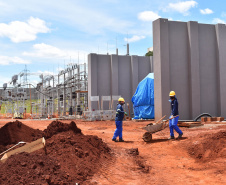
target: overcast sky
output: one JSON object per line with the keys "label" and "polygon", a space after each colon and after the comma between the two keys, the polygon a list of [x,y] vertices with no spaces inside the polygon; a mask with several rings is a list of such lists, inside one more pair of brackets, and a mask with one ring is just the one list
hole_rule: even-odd
{"label": "overcast sky", "polygon": [[[145,55],[148,48],[153,46],[152,29],[152,21],[161,17],[176,21],[197,21],[201,23],[213,24],[226,22],[226,0],[213,1],[207,0],[192,0],[188,1],[178,0],[6,0],[0,0],[0,87],[5,82],[9,82],[12,76],[19,73],[24,69],[26,64],[29,71],[39,73],[44,72],[57,74],[57,70],[62,68],[71,62],[78,62],[78,54],[79,56],[80,64],[87,60],[88,53],[115,54],[116,44],[119,49],[119,55],[126,55],[126,46],[127,40],[130,44],[130,55]],[[31,76],[29,80],[35,80]]]}

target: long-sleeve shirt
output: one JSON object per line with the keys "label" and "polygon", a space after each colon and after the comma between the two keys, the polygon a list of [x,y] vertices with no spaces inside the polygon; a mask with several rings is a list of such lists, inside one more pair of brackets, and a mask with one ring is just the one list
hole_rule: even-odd
{"label": "long-sleeve shirt", "polygon": [[176,96],[175,98],[172,102],[171,100],[171,115],[175,116],[179,115],[178,106],[178,102]]}
{"label": "long-sleeve shirt", "polygon": [[124,117],[124,112],[123,108],[121,104],[118,104],[116,110],[116,116],[115,121],[122,121]]}

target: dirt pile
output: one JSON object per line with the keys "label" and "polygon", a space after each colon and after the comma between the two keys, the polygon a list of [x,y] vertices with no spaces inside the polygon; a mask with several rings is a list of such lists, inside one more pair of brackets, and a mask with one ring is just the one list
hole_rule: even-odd
{"label": "dirt pile", "polygon": [[73,182],[81,182],[85,181],[88,177],[93,175],[99,168],[104,161],[111,158],[110,149],[101,139],[96,136],[91,136],[80,134],[74,134],[73,131],[63,132],[56,135],[48,139],[47,146],[47,155],[57,160],[61,165],[62,170],[67,172],[71,178]]}
{"label": "dirt pile", "polygon": [[21,141],[30,142],[42,137],[42,131],[40,130],[31,128],[27,126],[19,121],[15,120],[17,121],[6,123],[4,126],[0,128],[0,145],[6,146],[7,145],[16,144]]}
{"label": "dirt pile", "polygon": [[74,121],[73,121],[69,124],[63,123],[59,121],[53,121],[52,123],[48,125],[47,129],[44,130],[44,134],[43,136],[47,139],[58,133],[67,131],[71,130],[75,133],[81,133],[81,129],[78,128]]}
{"label": "dirt pile", "polygon": [[226,130],[225,130],[212,134],[206,134],[202,136],[198,136],[192,143],[189,143],[187,147],[188,153],[198,161],[202,162],[206,162],[211,161],[218,158],[226,158]]}
{"label": "dirt pile", "polygon": [[48,156],[49,155],[45,156],[44,157],[42,153],[36,154],[38,153],[19,153],[21,154],[14,155],[9,158],[5,163],[1,164],[0,165],[0,184],[45,184],[43,183],[50,184],[63,184],[63,182],[67,182],[67,174],[60,170],[60,164],[58,164],[57,160]]}
{"label": "dirt pile", "polygon": [[52,122],[43,133],[45,135],[49,137],[46,141],[47,156],[42,149],[32,153],[23,153],[11,156],[4,164],[0,164],[0,184],[53,184],[51,185],[60,184],[70,184],[81,183],[85,181],[95,173],[96,173],[102,164],[107,160],[111,160],[111,153],[110,149],[101,139],[96,136],[83,135],[74,122],[72,122],[68,125],[60,122]]}

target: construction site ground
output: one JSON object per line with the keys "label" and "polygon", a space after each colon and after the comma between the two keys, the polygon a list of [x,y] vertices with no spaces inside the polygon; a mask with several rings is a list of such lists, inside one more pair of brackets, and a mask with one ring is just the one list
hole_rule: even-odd
{"label": "construction site ground", "polygon": [[[134,184],[147,184],[168,185],[172,184],[176,185],[183,184],[194,185],[207,184],[211,185],[226,184],[226,123],[222,122],[222,124],[206,124],[203,126],[188,128],[184,127],[180,127],[184,134],[182,139],[178,140],[168,140],[169,134],[169,127],[163,130],[154,134],[152,142],[146,143],[142,140],[142,135],[146,132],[141,128],[150,123],[150,121],[142,122],[124,121],[123,126],[123,138],[126,142],[113,142],[112,138],[115,127],[114,121],[102,121],[86,122],[82,120],[73,120],[82,131],[86,135],[95,135],[102,139],[113,151],[112,159],[107,161],[98,169],[96,173],[82,184]],[[23,123],[33,128],[43,130],[53,121],[51,120],[19,120]],[[0,127],[12,120],[7,119],[5,120],[0,120]],[[72,120],[60,120],[64,123],[70,123]]]}

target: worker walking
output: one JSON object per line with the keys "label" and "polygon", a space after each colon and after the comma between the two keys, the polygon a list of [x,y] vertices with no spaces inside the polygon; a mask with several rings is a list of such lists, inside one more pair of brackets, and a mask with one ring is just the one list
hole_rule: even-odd
{"label": "worker walking", "polygon": [[114,142],[118,141],[116,139],[119,135],[119,142],[124,142],[123,138],[122,137],[122,123],[124,116],[124,112],[123,107],[122,107],[125,103],[124,99],[122,97],[118,99],[118,104],[116,110],[116,117],[115,119],[116,129],[113,136],[112,141],[116,141]]}
{"label": "worker walking", "polygon": [[[170,100],[169,100],[171,103],[171,114],[170,118],[174,117],[176,118],[174,118],[170,120],[169,121],[170,134],[170,138],[168,139],[175,139],[174,134],[174,130],[179,134],[178,139],[180,139],[182,137],[183,133],[179,128],[177,125],[178,124],[179,116],[178,105],[178,101],[176,97],[176,93],[173,91],[171,91],[169,95],[170,96]],[[177,117],[175,117],[176,115]]]}

